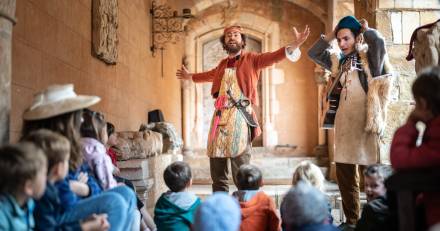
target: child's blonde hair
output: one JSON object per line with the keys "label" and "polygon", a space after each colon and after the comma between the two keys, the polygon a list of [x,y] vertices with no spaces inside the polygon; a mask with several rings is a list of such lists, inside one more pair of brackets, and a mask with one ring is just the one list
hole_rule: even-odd
{"label": "child's blonde hair", "polygon": [[319,167],[312,163],[308,161],[302,161],[297,167],[293,175],[292,184],[294,186],[301,180],[310,183],[310,184],[318,189],[323,192],[325,191],[324,182],[325,178]]}

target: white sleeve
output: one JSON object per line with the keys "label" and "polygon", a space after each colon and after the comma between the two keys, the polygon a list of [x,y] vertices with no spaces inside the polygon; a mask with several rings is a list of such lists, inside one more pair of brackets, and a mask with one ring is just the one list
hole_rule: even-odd
{"label": "white sleeve", "polygon": [[289,53],[288,48],[287,46],[285,49],[286,58],[287,57],[291,62],[295,62],[298,61],[301,55],[301,51],[297,48],[292,52]]}

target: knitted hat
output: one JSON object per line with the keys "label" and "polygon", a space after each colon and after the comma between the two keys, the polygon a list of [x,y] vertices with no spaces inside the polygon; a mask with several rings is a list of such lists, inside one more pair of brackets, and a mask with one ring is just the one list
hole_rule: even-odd
{"label": "knitted hat", "polygon": [[237,200],[230,196],[226,193],[222,192],[216,192],[202,203],[198,209],[195,215],[195,219],[193,227],[195,231],[235,231],[239,230],[240,225],[241,221],[241,214],[240,207]]}
{"label": "knitted hat", "polygon": [[357,19],[353,16],[346,16],[339,21],[336,27],[336,33],[341,29],[348,28],[346,29],[350,29],[358,33],[361,31],[362,26]]}

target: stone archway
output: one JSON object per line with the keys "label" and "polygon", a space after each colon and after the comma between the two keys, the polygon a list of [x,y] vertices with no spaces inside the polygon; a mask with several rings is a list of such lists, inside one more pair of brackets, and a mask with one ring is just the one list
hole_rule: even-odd
{"label": "stone archway", "polygon": [[[202,127],[203,101],[203,87],[189,82],[182,83],[183,101],[183,135],[186,150],[205,148],[206,144],[202,142],[203,127]],[[185,41],[185,62],[191,71],[198,72],[203,70],[201,56],[202,58],[202,47],[204,43],[220,37],[223,31],[224,26],[219,19],[223,16],[219,13],[207,17],[202,21],[196,21],[189,26],[194,29],[189,32]],[[260,105],[263,111],[261,125],[264,131],[263,138],[263,147],[273,146],[277,144],[277,134],[272,122],[279,110],[275,92],[277,85],[283,83],[283,72],[273,67],[262,71],[262,97],[263,101]],[[243,28],[245,33],[261,41],[261,51],[265,52],[274,50],[280,47],[280,36],[278,23],[272,21],[255,14],[247,12],[241,12],[240,17],[224,23],[229,24],[235,23],[240,24]]]}

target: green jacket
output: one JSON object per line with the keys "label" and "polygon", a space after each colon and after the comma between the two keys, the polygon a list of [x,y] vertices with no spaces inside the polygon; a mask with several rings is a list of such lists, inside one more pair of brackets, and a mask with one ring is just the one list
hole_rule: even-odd
{"label": "green jacket", "polygon": [[158,200],[154,212],[154,220],[156,224],[159,231],[189,231],[194,220],[194,214],[201,203],[200,197],[187,209],[184,209],[180,207],[168,200],[164,193]]}

